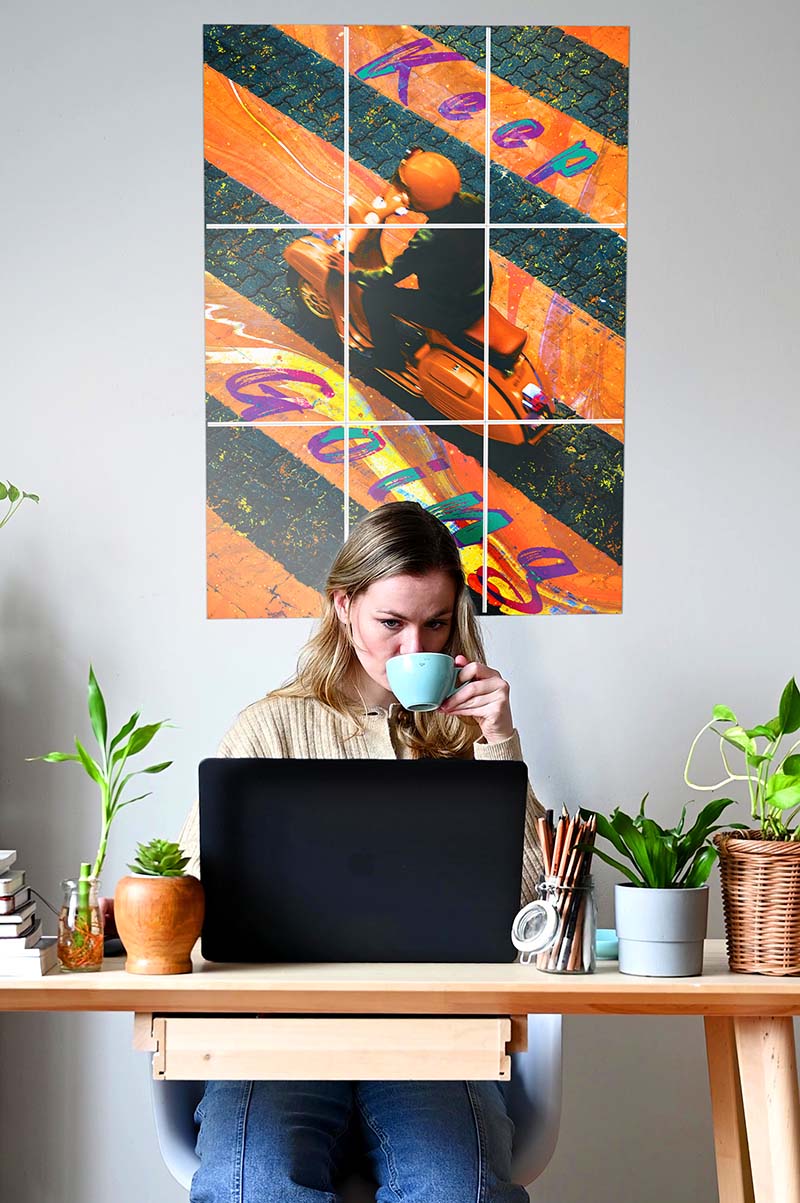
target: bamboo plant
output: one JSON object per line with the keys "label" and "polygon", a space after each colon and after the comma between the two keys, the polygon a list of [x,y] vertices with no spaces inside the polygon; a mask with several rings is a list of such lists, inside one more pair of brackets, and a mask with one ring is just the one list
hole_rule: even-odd
{"label": "bamboo plant", "polygon": [[[785,737],[800,730],[800,691],[793,677],[784,688],[780,701],[778,715],[768,722],[747,729],[742,726],[731,709],[723,705],[714,706],[711,720],[703,726],[691,745],[684,772],[684,779],[691,788],[713,792],[732,782],[747,781],[752,819],[759,823],[761,838],[772,840],[800,840],[800,827],[792,828],[800,813],[800,755],[794,751],[800,746],[800,740],[796,740],[781,756],[778,749]],[[719,739],[720,754],[727,777],[712,785],[693,784],[689,777],[691,762],[699,741],[710,728]],[[726,744],[744,755],[745,773],[737,773],[732,770],[726,755]],[[714,724],[730,724],[720,728]]]}
{"label": "bamboo plant", "polygon": [[92,757],[76,736],[75,743],[76,753],[51,752],[43,756],[28,758],[52,763],[76,762],[81,764],[89,776],[99,788],[101,797],[101,831],[100,840],[91,875],[98,878],[105,860],[110,829],[114,819],[121,809],[150,795],[151,790],[129,799],[122,797],[130,781],[137,775],[162,773],[173,761],[165,761],[147,767],[126,772],[129,760],[144,750],[163,727],[171,725],[168,720],[137,726],[141,711],[136,711],[114,736],[109,737],[106,703],[92,667],[90,664],[88,690],[88,710],[93,733],[99,749],[99,757]]}

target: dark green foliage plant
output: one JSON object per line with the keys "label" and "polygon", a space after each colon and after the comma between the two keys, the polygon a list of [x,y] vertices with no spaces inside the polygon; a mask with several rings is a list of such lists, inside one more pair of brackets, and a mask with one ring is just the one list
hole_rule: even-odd
{"label": "dark green foliage plant", "polygon": [[680,819],[676,827],[665,829],[645,814],[646,794],[636,815],[630,816],[616,807],[609,817],[594,812],[597,822],[597,835],[610,843],[622,859],[617,859],[594,845],[594,851],[601,859],[619,871],[636,887],[665,889],[694,888],[704,885],[717,858],[717,852],[709,837],[723,826],[730,830],[731,824],[716,825],[716,821],[732,801],[725,799],[712,802],[702,809],[691,827],[685,828],[687,806],[682,807]]}

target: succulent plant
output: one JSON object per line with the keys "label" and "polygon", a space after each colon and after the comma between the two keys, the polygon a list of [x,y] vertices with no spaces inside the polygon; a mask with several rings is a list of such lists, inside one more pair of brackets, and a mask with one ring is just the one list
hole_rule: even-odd
{"label": "succulent plant", "polygon": [[135,860],[129,867],[135,875],[159,877],[183,877],[189,857],[183,855],[178,843],[153,838],[148,844],[138,844]]}

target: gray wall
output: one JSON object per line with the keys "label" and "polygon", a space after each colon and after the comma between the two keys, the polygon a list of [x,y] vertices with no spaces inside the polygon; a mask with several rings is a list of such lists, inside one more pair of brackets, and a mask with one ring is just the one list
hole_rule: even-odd
{"label": "gray wall", "polygon": [[[0,844],[18,847],[35,883],[55,899],[58,883],[97,842],[97,802],[77,769],[23,763],[84,731],[85,676],[92,658],[118,721],[142,703],[149,718],[171,716],[179,726],[159,740],[161,752],[176,761],[153,798],[125,812],[114,833],[104,880],[113,887],[136,839],[175,832],[193,793],[196,761],[207,754],[238,709],[286,676],[311,626],[305,622],[207,622],[204,617],[204,438],[202,350],[201,21],[364,20],[631,23],[632,51],[625,607],[623,616],[491,620],[487,624],[492,661],[506,672],[533,779],[546,804],[634,802],[649,788],[656,816],[666,819],[686,797],[681,768],[690,739],[716,701],[725,701],[754,722],[770,716],[786,678],[798,668],[797,491],[790,481],[800,429],[794,356],[797,338],[795,202],[799,183],[793,116],[800,16],[791,0],[735,9],[729,3],[560,2],[541,9],[513,0],[426,6],[273,4],[141,0],[135,7],[45,2],[7,7],[3,20],[2,125],[4,421],[0,473],[43,495],[40,509],[21,512],[0,538]],[[148,1107],[144,1058],[131,1052],[129,1016],[19,1016],[0,1019],[0,1162],[4,1193],[22,1203],[126,1203],[183,1198],[159,1163]],[[566,1024],[565,1105],[560,1148],[533,1198],[560,1203],[709,1202],[716,1198],[701,1023],[693,1020],[596,1018]],[[602,917],[610,923],[610,878],[601,872]],[[715,900],[711,934],[722,931]]]}

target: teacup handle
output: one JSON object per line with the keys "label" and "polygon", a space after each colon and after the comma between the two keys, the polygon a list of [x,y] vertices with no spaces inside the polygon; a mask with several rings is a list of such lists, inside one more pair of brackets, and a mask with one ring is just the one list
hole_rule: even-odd
{"label": "teacup handle", "polygon": [[458,679],[460,671],[460,668],[453,664],[453,671],[451,687],[446,695],[449,699],[461,686]]}

